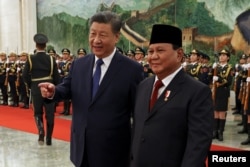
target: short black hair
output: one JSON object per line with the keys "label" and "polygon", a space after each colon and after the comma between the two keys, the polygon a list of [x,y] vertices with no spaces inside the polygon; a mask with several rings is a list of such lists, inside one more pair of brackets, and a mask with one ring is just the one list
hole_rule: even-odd
{"label": "short black hair", "polygon": [[101,11],[103,12],[99,12],[95,14],[90,18],[89,25],[91,26],[93,23],[94,22],[107,24],[111,24],[112,29],[113,33],[117,34],[118,32],[119,34],[122,24],[122,23],[121,19],[118,14],[114,13],[110,11]]}

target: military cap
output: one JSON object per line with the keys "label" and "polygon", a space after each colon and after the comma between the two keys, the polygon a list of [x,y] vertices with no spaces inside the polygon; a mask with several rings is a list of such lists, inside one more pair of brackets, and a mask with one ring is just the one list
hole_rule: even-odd
{"label": "military cap", "polygon": [[160,24],[155,24],[152,29],[150,41],[150,44],[159,43],[169,43],[177,46],[182,47],[182,33],[181,29],[178,28],[170,25]]}
{"label": "military cap", "polygon": [[126,54],[129,55],[130,55],[134,56],[135,54],[136,53],[132,50],[128,50]]}
{"label": "military cap", "polygon": [[62,51],[63,55],[65,53],[70,54],[70,50],[66,48],[63,48]]}
{"label": "military cap", "polygon": [[194,49],[189,53],[192,54],[197,54],[199,57],[201,54],[201,52],[196,49]]}
{"label": "military cap", "polygon": [[79,54],[86,54],[87,53],[85,49],[83,48],[79,48],[77,52]]}
{"label": "military cap", "polygon": [[48,54],[56,54],[56,51],[52,48],[48,50]]}
{"label": "military cap", "polygon": [[9,57],[16,57],[18,55],[14,52],[10,52],[8,56]]}
{"label": "military cap", "polygon": [[229,58],[230,56],[230,52],[226,49],[224,49],[220,51],[219,54],[219,55],[224,54],[226,54]]}
{"label": "military cap", "polygon": [[35,43],[40,44],[44,44],[48,42],[48,39],[46,35],[39,33],[35,35],[34,38]]}
{"label": "military cap", "polygon": [[135,50],[135,54],[138,53],[143,53],[141,54],[145,55],[145,51],[140,47],[136,47]]}
{"label": "military cap", "polygon": [[241,54],[243,55],[239,58],[244,59],[248,58],[247,57],[247,55],[245,54]]}
{"label": "military cap", "polygon": [[203,59],[210,60],[210,57],[205,53],[201,52],[201,56]]}
{"label": "military cap", "polygon": [[28,52],[23,51],[18,55],[23,56],[28,56]]}
{"label": "military cap", "polygon": [[0,56],[5,56],[6,58],[6,53],[4,52],[0,52]]}

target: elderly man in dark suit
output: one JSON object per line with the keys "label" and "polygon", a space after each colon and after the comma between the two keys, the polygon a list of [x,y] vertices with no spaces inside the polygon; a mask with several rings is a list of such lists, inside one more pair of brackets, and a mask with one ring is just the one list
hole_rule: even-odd
{"label": "elderly man in dark suit", "polygon": [[71,99],[73,107],[72,116],[71,138],[70,157],[75,166],[80,167],[128,167],[129,163],[129,155],[131,139],[131,131],[130,118],[134,108],[136,88],[139,83],[143,78],[143,70],[140,64],[137,63],[118,52],[115,46],[119,39],[122,22],[118,16],[111,12],[101,12],[95,14],[90,20],[89,44],[93,53],[77,59],[72,63],[68,77],[64,78],[63,82],[57,86],[47,83],[40,84],[41,91],[44,97],[56,99]]}
{"label": "elderly man in dark suit", "polygon": [[181,65],[183,56],[182,43],[182,34],[179,28],[167,25],[154,25],[152,31],[148,53],[148,62],[156,76],[150,77],[141,82],[137,90],[134,120],[134,133],[132,145],[131,167],[200,167],[205,166],[205,160],[211,144],[212,139],[213,121],[213,106],[211,94],[209,87],[193,78],[185,73]]}

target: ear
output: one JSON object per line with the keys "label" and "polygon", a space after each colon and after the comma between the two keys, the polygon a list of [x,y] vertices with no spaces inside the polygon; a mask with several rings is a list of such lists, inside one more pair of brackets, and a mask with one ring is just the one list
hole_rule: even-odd
{"label": "ear", "polygon": [[115,43],[119,43],[118,42],[120,38],[120,33],[116,33],[118,34],[115,34],[115,39],[116,37],[115,42]]}
{"label": "ear", "polygon": [[177,56],[178,60],[182,61],[181,60],[183,59],[184,55],[183,49],[182,48],[178,48],[180,49],[177,49]]}

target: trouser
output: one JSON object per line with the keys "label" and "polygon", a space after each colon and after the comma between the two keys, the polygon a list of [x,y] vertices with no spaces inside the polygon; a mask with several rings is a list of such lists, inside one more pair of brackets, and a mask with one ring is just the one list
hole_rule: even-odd
{"label": "trouser", "polygon": [[45,102],[41,95],[33,95],[32,97],[33,101],[34,117],[35,117],[37,126],[40,135],[40,132],[43,132],[44,135],[43,124],[44,126],[43,119],[43,106],[45,109],[46,127],[46,138],[47,140],[51,140],[54,126],[54,118],[55,102]]}

